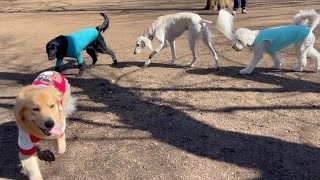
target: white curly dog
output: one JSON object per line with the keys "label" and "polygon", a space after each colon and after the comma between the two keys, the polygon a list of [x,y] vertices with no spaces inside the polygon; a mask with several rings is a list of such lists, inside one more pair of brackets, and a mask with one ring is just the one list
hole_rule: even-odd
{"label": "white curly dog", "polygon": [[263,57],[264,52],[268,53],[271,57],[274,63],[273,68],[277,69],[281,69],[281,65],[282,61],[279,57],[279,51],[284,48],[292,44],[295,44],[295,49],[298,62],[292,69],[294,71],[303,71],[307,63],[307,57],[314,59],[317,63],[316,69],[320,71],[320,54],[314,47],[315,37],[312,31],[316,28],[320,20],[320,16],[313,10],[300,11],[300,13],[296,14],[291,25],[261,30],[250,30],[246,28],[239,28],[233,35],[232,28],[234,20],[233,16],[225,10],[220,10],[217,22],[217,28],[228,38],[233,41],[232,48],[240,52],[245,46],[252,46],[253,56],[246,68],[240,70],[240,74],[251,74],[256,66]]}
{"label": "white curly dog", "polygon": [[176,59],[175,40],[178,37],[182,35],[184,31],[189,30],[189,36],[188,38],[189,46],[193,56],[192,62],[187,65],[194,66],[197,58],[195,51],[195,46],[197,38],[202,38],[204,44],[208,47],[212,54],[214,58],[215,63],[214,67],[219,68],[218,58],[216,53],[211,43],[212,35],[207,26],[207,23],[212,23],[211,21],[205,20],[201,18],[198,14],[186,12],[180,12],[182,13],[171,14],[163,16],[158,17],[151,25],[142,35],[137,38],[134,53],[135,54],[142,52],[142,49],[147,46],[149,49],[153,50],[152,45],[152,41],[155,37],[160,43],[159,47],[152,52],[149,56],[149,59],[145,62],[145,66],[148,66],[150,64],[152,57],[168,46],[171,48],[172,59],[170,64],[174,64]]}

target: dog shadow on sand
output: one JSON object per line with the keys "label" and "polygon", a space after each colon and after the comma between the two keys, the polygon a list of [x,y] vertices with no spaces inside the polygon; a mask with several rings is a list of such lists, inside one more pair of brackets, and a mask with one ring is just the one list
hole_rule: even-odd
{"label": "dog shadow on sand", "polygon": [[[227,67],[220,67],[218,71],[211,68],[202,68],[190,69],[186,71],[186,73],[198,75],[208,75],[213,74],[219,76],[229,77],[237,79],[243,79],[261,83],[277,85],[282,87],[276,88],[258,88],[260,87],[252,88],[246,88],[240,87],[242,88],[224,89],[227,91],[231,91],[235,90],[245,92],[251,91],[262,92],[307,92],[320,93],[320,88],[319,90],[320,83],[302,80],[298,78],[289,78],[281,76],[275,76],[274,73],[292,73],[292,74],[301,72],[294,72],[290,70],[286,69],[277,70],[270,68],[261,68],[257,67],[251,75],[242,75],[238,72],[245,67],[232,66]],[[311,71],[304,71],[303,73],[315,73],[317,72]]]}

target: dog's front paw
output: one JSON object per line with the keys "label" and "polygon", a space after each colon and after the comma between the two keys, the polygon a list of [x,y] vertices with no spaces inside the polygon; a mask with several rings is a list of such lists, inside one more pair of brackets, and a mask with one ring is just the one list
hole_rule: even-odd
{"label": "dog's front paw", "polygon": [[175,65],[175,60],[171,60],[169,63],[169,65]]}
{"label": "dog's front paw", "polygon": [[187,66],[192,67],[196,66],[195,65],[195,62],[190,62],[192,63],[188,63]]}
{"label": "dog's front paw", "polygon": [[61,147],[55,151],[59,154],[61,154],[65,153],[66,149],[65,145],[64,147]]}
{"label": "dog's front paw", "polygon": [[29,179],[32,180],[43,180],[41,174],[36,174],[38,175],[29,175]]}
{"label": "dog's front paw", "polygon": [[147,67],[150,63],[150,59],[144,63],[144,66]]}
{"label": "dog's front paw", "polygon": [[251,71],[246,68],[239,71],[239,73],[243,75],[250,74],[253,72]]}
{"label": "dog's front paw", "polygon": [[292,69],[292,71],[299,72],[303,71],[304,67],[300,65],[295,65]]}
{"label": "dog's front paw", "polygon": [[271,67],[274,69],[279,69],[277,70],[281,69],[282,69],[282,68],[281,64],[275,64]]}
{"label": "dog's front paw", "polygon": [[83,74],[83,72],[79,72],[76,76],[77,77],[81,77]]}

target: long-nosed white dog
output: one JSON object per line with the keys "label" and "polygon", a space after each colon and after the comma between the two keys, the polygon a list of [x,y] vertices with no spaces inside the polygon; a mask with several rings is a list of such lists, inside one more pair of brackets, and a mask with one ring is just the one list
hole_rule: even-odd
{"label": "long-nosed white dog", "polygon": [[317,61],[317,65],[316,69],[320,71],[320,53],[313,47],[315,42],[315,36],[312,32],[319,23],[320,17],[314,10],[305,10],[295,15],[292,25],[284,26],[261,30],[250,30],[246,28],[239,28],[233,35],[232,30],[234,17],[225,10],[221,10],[217,22],[217,28],[228,38],[233,41],[232,48],[240,52],[245,46],[251,46],[253,50],[253,56],[249,65],[240,71],[241,74],[251,74],[254,69],[263,56],[264,52],[267,52],[271,57],[274,63],[273,68],[281,69],[281,64],[282,62],[278,55],[280,50],[292,44],[295,44],[295,49],[298,62],[292,69],[294,71],[302,71],[305,67],[307,63],[307,56]]}
{"label": "long-nosed white dog", "polygon": [[136,42],[136,46],[133,54],[139,54],[145,46],[146,46],[152,50],[152,44],[151,42],[154,37],[158,40],[160,44],[159,47],[150,54],[149,59],[145,62],[145,66],[149,65],[153,56],[160,52],[163,49],[170,45],[172,57],[171,64],[174,64],[176,59],[175,43],[175,39],[181,35],[184,31],[189,30],[189,36],[188,38],[189,44],[193,57],[192,62],[188,64],[192,67],[195,63],[197,58],[195,51],[195,42],[198,37],[202,37],[204,43],[210,50],[214,58],[215,62],[214,68],[219,68],[218,58],[216,53],[211,43],[212,35],[207,26],[206,23],[212,23],[211,21],[205,20],[201,18],[198,14],[186,12],[171,14],[163,16],[158,17],[146,31],[144,31],[143,35],[139,37]]}

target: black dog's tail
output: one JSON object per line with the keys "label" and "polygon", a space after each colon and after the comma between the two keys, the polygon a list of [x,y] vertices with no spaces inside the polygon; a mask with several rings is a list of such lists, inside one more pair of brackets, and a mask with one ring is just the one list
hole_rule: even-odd
{"label": "black dog's tail", "polygon": [[96,27],[96,28],[99,32],[100,34],[100,32],[103,33],[109,26],[109,20],[108,16],[103,13],[100,13],[100,15],[104,17],[105,20],[104,21],[102,25]]}

